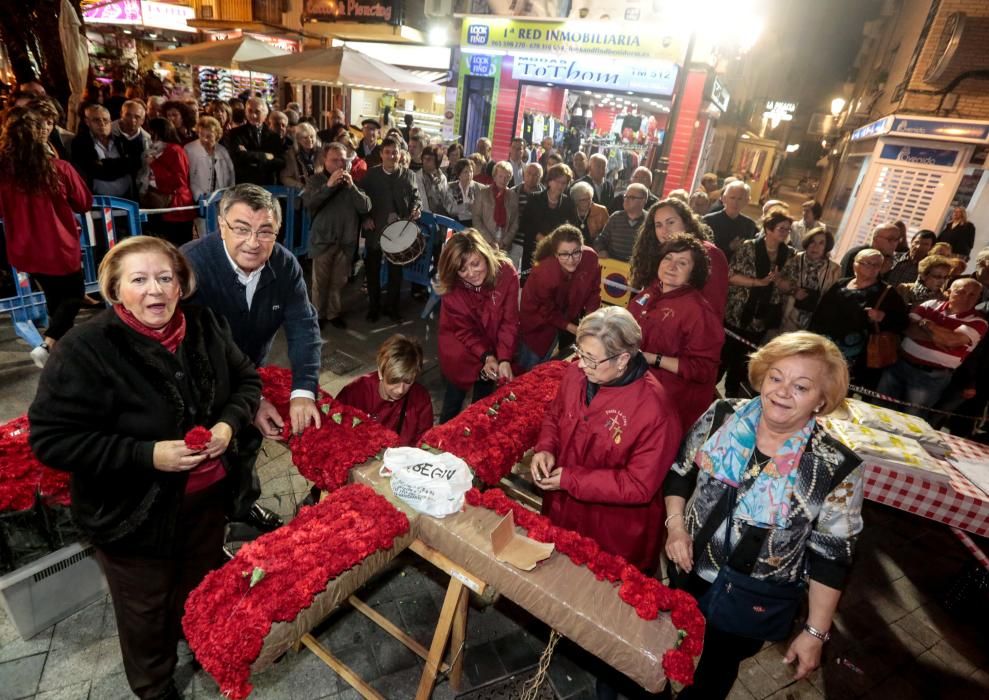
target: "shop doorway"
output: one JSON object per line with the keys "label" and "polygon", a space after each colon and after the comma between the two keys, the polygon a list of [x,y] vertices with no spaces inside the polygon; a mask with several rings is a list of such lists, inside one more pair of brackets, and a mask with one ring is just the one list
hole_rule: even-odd
{"label": "shop doorway", "polygon": [[470,154],[477,139],[488,135],[491,117],[492,98],[494,87],[494,78],[490,77],[467,76],[464,81],[464,103],[465,107],[462,111],[462,120],[459,131],[463,136],[462,143],[466,154]]}

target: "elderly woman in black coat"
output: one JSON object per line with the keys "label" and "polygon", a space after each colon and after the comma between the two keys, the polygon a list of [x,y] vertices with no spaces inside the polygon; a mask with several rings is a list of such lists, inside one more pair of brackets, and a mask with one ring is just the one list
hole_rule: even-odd
{"label": "elderly woman in black coat", "polygon": [[[72,516],[92,543],[110,586],[127,680],[139,698],[179,698],[173,679],[185,597],[209,571],[222,563],[225,517],[241,478],[231,441],[250,423],[260,400],[260,379],[251,362],[235,345],[227,325],[206,308],[178,303],[193,292],[196,280],[186,260],[170,243],[143,235],[118,243],[100,265],[100,290],[113,307],[64,336],[47,364],[29,413],[32,449],[43,464],[71,472]],[[198,445],[187,444],[186,433],[199,425],[211,431]]]}

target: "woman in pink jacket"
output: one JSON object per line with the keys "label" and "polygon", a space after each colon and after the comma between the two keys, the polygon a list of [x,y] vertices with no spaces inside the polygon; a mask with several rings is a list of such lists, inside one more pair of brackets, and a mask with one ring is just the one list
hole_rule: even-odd
{"label": "woman in pink jacket", "polygon": [[513,379],[512,362],[517,346],[519,319],[519,277],[510,260],[501,253],[494,250],[476,229],[466,229],[452,237],[443,248],[438,267],[436,292],[442,296],[439,330],[439,354],[440,366],[447,383],[440,422],[445,422],[460,413],[468,391],[473,388],[472,400],[476,401],[493,392],[497,382]]}

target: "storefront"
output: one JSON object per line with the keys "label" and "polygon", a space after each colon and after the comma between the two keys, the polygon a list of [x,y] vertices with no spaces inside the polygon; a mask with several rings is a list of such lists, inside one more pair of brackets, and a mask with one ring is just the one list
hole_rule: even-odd
{"label": "storefront", "polygon": [[610,162],[627,174],[639,164],[650,164],[666,130],[676,78],[682,62],[684,44],[676,37],[665,35],[658,25],[617,22],[559,21],[530,21],[471,16],[463,21],[454,125],[460,140],[470,149],[480,136],[493,138],[495,158],[506,158],[511,137],[522,136],[530,145],[537,145],[549,135],[564,156],[576,150],[607,153]]}
{"label": "storefront", "polygon": [[[199,101],[204,104],[213,100],[228,100],[249,92],[262,95],[272,105],[279,104],[279,82],[276,77],[268,74],[218,66],[196,66],[196,84]],[[207,32],[206,37],[212,41],[224,41],[248,36],[272,47],[288,53],[298,52],[301,48],[300,43],[296,40],[253,33],[246,33],[240,30]]]}
{"label": "storefront", "polygon": [[[154,64],[153,52],[195,42],[197,30],[186,23],[195,16],[191,7],[147,0],[118,0],[91,7],[84,12],[91,67],[97,80],[108,84],[112,79],[122,79],[132,84]],[[192,85],[192,74],[170,68],[158,76],[176,85]]]}
{"label": "storefront", "polygon": [[902,115],[891,115],[855,130],[852,134],[831,187],[826,203],[825,220],[836,229],[838,238],[833,255],[838,258],[849,248],[867,242],[875,225],[890,221],[904,220],[910,235],[921,229],[940,230],[955,204],[966,206],[977,231],[976,249],[989,240],[989,195],[985,167],[989,141],[989,122]]}

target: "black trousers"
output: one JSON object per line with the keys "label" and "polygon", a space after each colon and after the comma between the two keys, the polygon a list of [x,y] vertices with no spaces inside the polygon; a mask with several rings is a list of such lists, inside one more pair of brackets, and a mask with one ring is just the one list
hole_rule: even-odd
{"label": "black trousers", "polygon": [[[369,310],[376,312],[381,310],[381,289],[380,280],[381,266],[383,262],[383,255],[381,250],[368,247],[366,251],[365,270],[369,301]],[[401,287],[404,274],[402,266],[387,262],[388,268],[388,298],[386,312],[395,312],[399,312]]]}
{"label": "black trousers", "polygon": [[115,614],[125,673],[132,691],[140,698],[166,697],[173,684],[173,676],[177,663],[177,645],[181,632],[181,622],[186,598],[210,570],[222,565],[224,558],[222,549],[225,524],[223,503],[224,485],[220,482],[201,492],[186,495],[178,515],[174,555],[162,558],[115,553],[112,547],[96,547],[96,556],[108,581]]}
{"label": "black trousers", "polygon": [[[446,388],[441,410],[440,423],[444,423],[455,417],[462,411],[467,392],[446,379]],[[475,402],[493,393],[497,386],[496,382],[478,380],[473,384],[472,401]]]}
{"label": "black trousers", "polygon": [[58,341],[73,326],[75,318],[80,310],[84,294],[84,279],[82,270],[65,275],[49,275],[37,273],[32,273],[31,277],[37,282],[42,289],[48,310],[49,323],[44,335]]}
{"label": "black trousers", "polygon": [[[746,396],[742,392],[743,383],[747,385],[747,379],[748,357],[753,351],[750,347],[727,335],[721,354],[721,366],[719,374],[723,373],[725,377],[725,395],[730,398]],[[765,331],[753,332],[731,327],[730,330],[756,344],[760,343]]]}

